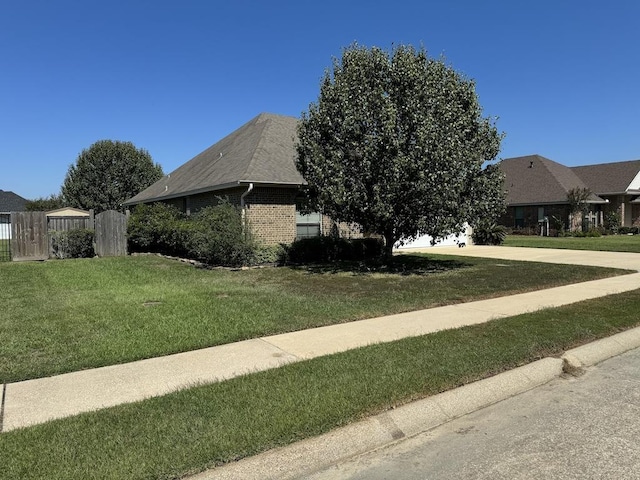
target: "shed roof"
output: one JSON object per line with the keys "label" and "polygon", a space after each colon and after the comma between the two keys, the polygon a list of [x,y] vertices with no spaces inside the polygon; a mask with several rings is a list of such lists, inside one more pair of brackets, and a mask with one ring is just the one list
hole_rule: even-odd
{"label": "shed roof", "polygon": [[85,210],[73,207],[64,207],[62,208],[56,209],[46,212],[46,217],[88,217],[91,215],[90,211]]}
{"label": "shed roof", "polygon": [[[526,205],[557,204],[568,203],[567,194],[572,188],[589,188],[577,174],[570,168],[539,155],[530,155],[528,156],[516,157],[502,160],[499,165],[505,175],[507,194],[506,201],[508,205]],[[587,202],[592,203],[605,203],[605,200],[592,193]]]}
{"label": "shed roof", "polygon": [[301,185],[306,183],[295,167],[297,128],[297,118],[266,113],[262,113],[179,167],[123,204],[128,205],[156,201],[209,191],[219,190],[242,184],[255,183],[285,185]]}

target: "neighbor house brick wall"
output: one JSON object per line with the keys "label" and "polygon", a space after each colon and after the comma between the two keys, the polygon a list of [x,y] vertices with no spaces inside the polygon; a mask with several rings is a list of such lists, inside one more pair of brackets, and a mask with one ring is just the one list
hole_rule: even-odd
{"label": "neighbor house brick wall", "polygon": [[[257,185],[250,193],[245,196],[245,217],[248,225],[256,240],[264,244],[270,245],[282,243],[288,244],[296,240],[297,231],[296,224],[296,198],[299,192],[296,188],[262,187]],[[194,214],[205,207],[218,204],[221,199],[227,199],[232,205],[241,206],[241,195],[248,191],[246,187],[240,187],[203,193],[164,201],[175,206],[182,211]],[[322,216],[322,234],[329,235],[334,224],[338,228],[339,236],[345,238],[361,238],[363,235],[357,225],[350,224],[343,222],[336,223],[326,216]]]}
{"label": "neighbor house brick wall", "polygon": [[531,205],[533,206],[513,207],[514,206],[508,207],[504,215],[499,219],[498,223],[507,227],[512,228],[516,227],[516,218],[515,214],[516,208],[523,208],[523,228],[538,228],[538,222],[539,208],[544,208],[544,216],[550,217],[549,218],[552,223],[552,217],[558,218],[563,224],[565,228],[568,228],[569,210],[569,205]]}
{"label": "neighbor house brick wall", "polygon": [[298,192],[295,188],[255,187],[251,193],[245,197],[246,213],[246,218],[256,239],[266,244],[291,243],[296,239],[296,212],[295,199]]}
{"label": "neighbor house brick wall", "polygon": [[246,190],[246,188],[234,188],[232,189],[228,189],[210,192],[205,192],[187,197],[186,206],[190,214],[194,214],[205,207],[219,204],[222,200],[228,200],[233,205],[240,206],[240,197]]}

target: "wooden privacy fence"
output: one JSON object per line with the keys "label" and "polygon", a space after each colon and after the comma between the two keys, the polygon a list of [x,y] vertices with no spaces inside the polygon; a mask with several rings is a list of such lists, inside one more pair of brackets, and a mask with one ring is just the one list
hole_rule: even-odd
{"label": "wooden privacy fence", "polygon": [[47,217],[45,212],[11,212],[11,255],[13,261],[32,260],[43,260],[49,258],[52,254],[51,236],[53,232],[65,232],[76,229],[87,229],[94,230],[95,246],[95,251],[98,256],[119,256],[127,254],[127,241],[126,237],[127,215],[112,210],[101,213],[95,216],[81,217],[74,216],[66,217]]}
{"label": "wooden privacy fence", "polygon": [[11,212],[11,248],[12,260],[16,261],[31,260],[46,260],[49,256],[49,248],[47,218],[45,212]]}
{"label": "wooden privacy fence", "polygon": [[117,211],[109,210],[96,215],[95,220],[95,248],[97,256],[123,256],[127,254],[127,241],[126,237],[127,223],[127,216]]}

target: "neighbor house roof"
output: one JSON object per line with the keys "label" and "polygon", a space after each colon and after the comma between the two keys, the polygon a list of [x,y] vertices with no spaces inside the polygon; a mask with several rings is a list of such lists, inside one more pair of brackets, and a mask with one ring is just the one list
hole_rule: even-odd
{"label": "neighbor house roof", "polygon": [[[588,188],[585,183],[572,169],[539,155],[531,155],[501,160],[499,166],[505,174],[505,184],[507,191],[506,201],[508,205],[535,205],[568,203],[567,194],[572,188]],[[589,203],[606,203],[603,199],[592,193],[588,200]]]}
{"label": "neighbor house roof", "polygon": [[167,199],[228,188],[249,183],[276,185],[301,185],[306,183],[295,167],[297,128],[297,119],[293,117],[262,113],[199,154],[134,197],[123,203],[129,205]]}
{"label": "neighbor house roof", "polygon": [[6,191],[0,190],[0,212],[4,212],[6,213],[14,211],[26,211],[26,204],[28,200],[18,195],[11,191]]}
{"label": "neighbor house roof", "polygon": [[607,195],[631,193],[632,194],[640,194],[640,180],[639,176],[640,168],[640,160],[636,160],[574,167],[570,168],[588,185],[591,190],[599,195]]}

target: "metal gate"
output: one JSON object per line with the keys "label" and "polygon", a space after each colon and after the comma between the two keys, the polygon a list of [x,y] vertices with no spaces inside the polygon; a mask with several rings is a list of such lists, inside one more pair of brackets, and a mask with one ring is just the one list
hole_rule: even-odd
{"label": "metal gate", "polygon": [[11,261],[11,215],[8,213],[0,213],[0,262],[7,261]]}

